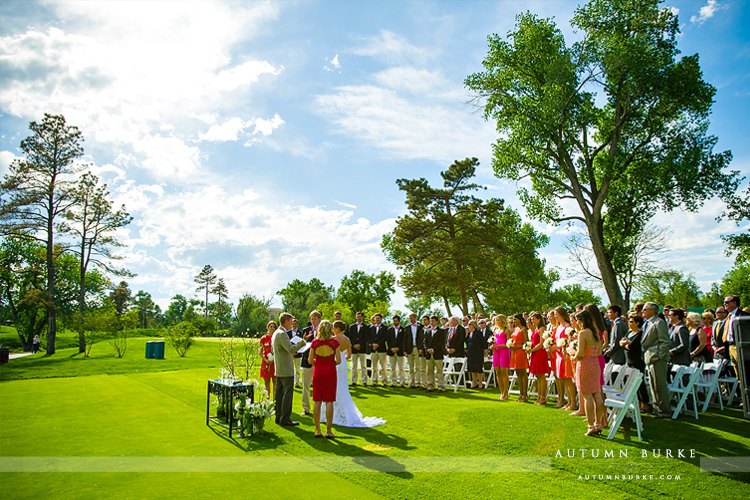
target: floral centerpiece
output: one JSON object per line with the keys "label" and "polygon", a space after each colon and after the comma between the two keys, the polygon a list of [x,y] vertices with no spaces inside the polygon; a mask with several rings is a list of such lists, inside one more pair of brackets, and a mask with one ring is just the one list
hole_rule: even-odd
{"label": "floral centerpiece", "polygon": [[235,409],[239,414],[239,419],[238,424],[243,434],[254,436],[262,435],[266,419],[275,415],[275,402],[269,398],[268,394],[263,386],[254,380],[254,386],[258,388],[259,396],[257,402],[249,402],[249,400],[242,399],[235,404]]}

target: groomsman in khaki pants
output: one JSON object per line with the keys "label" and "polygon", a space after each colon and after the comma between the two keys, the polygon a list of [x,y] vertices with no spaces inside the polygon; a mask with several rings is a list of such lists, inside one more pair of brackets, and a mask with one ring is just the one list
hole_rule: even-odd
{"label": "groomsman in khaki pants", "polygon": [[423,344],[424,330],[422,325],[417,322],[417,317],[415,313],[410,313],[408,317],[410,323],[404,328],[405,332],[404,339],[404,348],[405,354],[408,360],[410,375],[410,388],[416,388],[424,385],[424,379],[425,369]]}
{"label": "groomsman in khaki pants", "polygon": [[395,387],[399,386],[404,387],[405,378],[404,367],[404,348],[405,332],[400,323],[400,316],[396,315],[392,317],[393,325],[388,328],[387,343],[387,352],[391,375],[391,387]]}
{"label": "groomsman in khaki pants", "polygon": [[384,387],[387,386],[387,328],[382,323],[382,314],[376,313],[372,318],[373,323],[371,326],[372,348],[371,358],[372,362],[372,380],[374,386],[380,381]]}
{"label": "groomsman in khaki pants", "polygon": [[445,389],[445,385],[443,373],[443,358],[445,354],[445,349],[447,334],[447,330],[443,328],[438,328],[438,317],[433,315],[430,319],[430,329],[425,331],[423,346],[425,352],[426,366],[426,374],[427,392],[431,392],[435,390],[435,379],[437,374],[437,382],[438,392],[443,392]]}

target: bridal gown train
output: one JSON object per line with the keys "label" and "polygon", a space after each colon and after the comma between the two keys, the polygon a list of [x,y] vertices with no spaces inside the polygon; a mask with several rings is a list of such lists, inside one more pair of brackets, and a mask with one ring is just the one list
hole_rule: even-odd
{"label": "bridal gown train", "polygon": [[[336,367],[337,379],[336,400],[333,404],[334,408],[333,425],[347,427],[361,427],[359,428],[373,427],[387,423],[384,419],[373,417],[363,417],[361,413],[356,406],[349,392],[348,379],[348,361],[342,356],[341,363]],[[327,403],[323,402],[321,408],[321,422],[326,422],[325,410]]]}

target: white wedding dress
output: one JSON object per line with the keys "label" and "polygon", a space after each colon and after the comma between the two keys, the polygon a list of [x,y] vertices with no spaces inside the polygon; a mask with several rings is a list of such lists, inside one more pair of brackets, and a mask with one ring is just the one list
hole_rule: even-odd
{"label": "white wedding dress", "polygon": [[[333,404],[334,410],[333,420],[332,424],[338,426],[346,427],[365,428],[373,427],[387,423],[384,419],[373,417],[363,417],[361,413],[356,406],[349,392],[348,377],[348,360],[342,355],[341,363],[337,367],[337,381],[336,400]],[[321,422],[326,422],[326,403],[324,401],[321,406]]]}

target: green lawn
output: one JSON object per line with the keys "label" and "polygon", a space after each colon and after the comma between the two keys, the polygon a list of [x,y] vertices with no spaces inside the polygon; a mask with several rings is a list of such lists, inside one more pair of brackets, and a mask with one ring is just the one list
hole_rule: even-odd
{"label": "green lawn", "polygon": [[[144,338],[133,338],[124,359],[115,359],[108,344],[96,345],[89,360],[63,348],[52,358],[38,355],[13,360],[0,368],[0,467],[8,498],[207,498],[229,495],[253,498],[417,498],[547,498],[564,495],[569,498],[743,498],[750,495],[750,473],[717,474],[700,471],[699,456],[750,456],[750,424],[737,409],[711,410],[696,420],[682,416],[676,421],[645,418],[644,443],[637,441],[632,427],[618,433],[615,441],[585,437],[582,420],[550,407],[497,401],[496,390],[431,394],[406,389],[356,388],[352,393],[363,414],[384,417],[389,422],[373,429],[334,429],[340,440],[313,439],[313,419],[300,416],[300,390],[295,391],[294,418],[303,422],[299,428],[281,428],[269,422],[265,437],[229,439],[225,429],[205,426],[206,380],[218,376],[217,341],[200,339],[182,360],[168,346],[165,360],[144,360]],[[697,458],[641,458],[643,449],[696,449]],[[43,457],[52,457],[78,471],[92,466],[97,472],[16,472],[21,462],[32,469],[56,470]],[[502,460],[514,457],[520,462],[552,464],[538,472],[519,472]],[[434,457],[446,457],[449,472],[415,472],[414,464],[434,464]],[[580,458],[581,448],[628,453],[628,458]],[[654,475],[648,480],[585,480],[585,475]],[[575,449],[577,458],[553,458],[559,449],[564,457],[568,449]],[[216,472],[227,470],[271,470],[275,472]],[[679,480],[660,480],[661,476],[680,476]],[[333,459],[327,467],[320,466],[326,458]]]}

